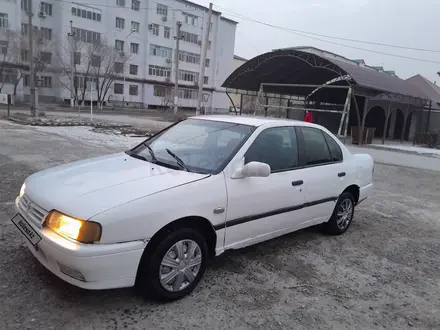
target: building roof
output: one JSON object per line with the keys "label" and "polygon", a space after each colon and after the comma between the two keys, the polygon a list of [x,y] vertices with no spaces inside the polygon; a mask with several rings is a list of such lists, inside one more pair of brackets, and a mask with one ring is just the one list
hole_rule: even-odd
{"label": "building roof", "polygon": [[[196,3],[191,1],[185,0],[176,0],[178,1],[186,5],[187,5],[207,11],[209,10],[209,8]],[[215,15],[219,15],[221,16],[220,19],[223,20],[227,21],[237,26],[238,22],[228,18],[224,17],[221,12],[213,10],[212,13]]]}
{"label": "building roof", "polygon": [[236,21],[225,17],[223,16],[221,16],[220,19],[228,22],[232,24],[237,25],[239,22]]}
{"label": "building roof", "polygon": [[[231,74],[223,83],[222,87],[245,90],[258,91],[261,83],[299,84],[322,85],[331,80],[340,77],[348,76],[348,78],[332,85],[347,85],[347,82],[367,89],[378,95],[385,93],[389,93],[407,96],[420,99],[426,99],[425,95],[412,85],[396,76],[381,72],[367,66],[362,66],[341,56],[312,47],[302,47],[298,48],[290,48],[277,50],[263,54],[249,60]],[[293,87],[276,87],[271,93],[294,94],[308,96],[314,88]],[[341,90],[339,97],[346,95],[346,91]],[[331,94],[337,94],[337,90],[332,89]]]}
{"label": "building roof", "polygon": [[234,55],[233,58],[237,60],[243,61],[247,62],[245,61],[249,61],[248,60],[244,58],[237,55]]}
{"label": "building roof", "polygon": [[427,98],[437,103],[440,103],[440,87],[434,84],[430,81],[421,75],[419,74],[418,74],[414,76],[407,79],[406,80],[406,81],[420,90],[425,96]]}

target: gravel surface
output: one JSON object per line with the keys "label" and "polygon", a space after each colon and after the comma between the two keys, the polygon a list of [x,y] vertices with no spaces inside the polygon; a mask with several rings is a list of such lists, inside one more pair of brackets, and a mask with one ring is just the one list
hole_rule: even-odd
{"label": "gravel surface", "polygon": [[177,302],[162,305],[140,299],[132,289],[104,291],[86,291],[66,284],[48,271],[36,261],[26,247],[20,233],[9,220],[14,214],[13,201],[24,179],[33,172],[60,163],[122,150],[137,142],[115,138],[107,143],[95,136],[81,139],[82,135],[68,127],[69,132],[13,125],[0,121],[0,329],[224,329],[440,329],[440,174],[379,164],[375,168],[375,195],[357,207],[354,222],[347,233],[338,237],[325,236],[314,228],[295,233],[245,249],[227,253],[212,262],[198,288],[189,296]]}

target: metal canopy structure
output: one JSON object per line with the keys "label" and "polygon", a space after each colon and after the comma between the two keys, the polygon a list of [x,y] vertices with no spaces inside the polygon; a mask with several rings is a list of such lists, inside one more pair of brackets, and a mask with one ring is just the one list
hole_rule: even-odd
{"label": "metal canopy structure", "polygon": [[[369,100],[386,100],[390,102],[399,102],[412,105],[423,111],[431,102],[419,89],[397,76],[378,71],[371,67],[361,65],[337,55],[313,48],[314,51],[306,51],[302,48],[289,48],[265,53],[254,58],[245,63],[233,72],[222,85],[229,93],[233,92],[247,95],[255,93],[259,96],[272,94],[281,95],[294,95],[308,101],[315,101],[319,104],[342,104],[346,102],[347,90],[342,88],[327,88],[331,86],[350,86],[352,91],[353,103],[356,109],[361,136],[365,123],[365,118],[368,112],[367,105]],[[364,99],[364,109],[359,109],[355,95]],[[388,110],[386,117],[387,122],[392,110]],[[271,106],[266,103],[266,109]]]}
{"label": "metal canopy structure", "polygon": [[[312,85],[323,85],[330,81],[339,77],[347,76],[348,80],[336,81],[334,85],[344,85],[348,84],[360,87],[369,91],[371,97],[386,93],[393,94],[420,100],[425,100],[425,96],[415,87],[407,82],[395,76],[366,67],[361,66],[336,59],[320,56],[316,54],[292,48],[274,51],[260,55],[250,60],[234,71],[225,81],[222,86],[228,89],[259,91],[261,83],[297,84]],[[283,94],[308,96],[314,88],[288,87],[281,89],[277,87],[272,92]],[[337,97],[332,89],[330,95],[326,94],[320,95],[321,100],[328,102]]]}

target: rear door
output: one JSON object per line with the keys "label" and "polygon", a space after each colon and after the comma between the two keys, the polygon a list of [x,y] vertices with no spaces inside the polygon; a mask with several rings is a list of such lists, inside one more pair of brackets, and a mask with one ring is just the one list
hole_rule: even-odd
{"label": "rear door", "polygon": [[314,222],[327,221],[332,213],[338,198],[346,186],[346,177],[347,173],[343,159],[343,153],[337,142],[328,134],[323,130],[314,127],[300,126],[298,129],[300,164],[305,170],[304,176],[305,200],[305,207],[308,211],[309,216],[308,220]]}

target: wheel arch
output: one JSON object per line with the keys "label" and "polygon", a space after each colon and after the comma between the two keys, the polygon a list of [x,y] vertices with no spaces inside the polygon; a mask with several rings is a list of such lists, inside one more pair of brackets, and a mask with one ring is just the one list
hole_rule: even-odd
{"label": "wheel arch", "polygon": [[354,197],[355,201],[355,206],[358,203],[360,194],[360,187],[358,185],[354,184],[353,184],[344,189],[345,190],[341,193],[348,192]]}
{"label": "wheel arch", "polygon": [[[140,266],[144,260],[150,257],[156,246],[170,233],[179,229],[185,228],[189,228],[194,229],[200,232],[206,240],[208,248],[209,253],[208,257],[213,258],[215,255],[215,250],[217,242],[217,235],[215,230],[211,222],[207,219],[203,217],[199,216],[187,216],[175,220],[169,223],[157,231],[151,238],[146,247],[139,264]],[[139,267],[138,272],[139,274]]]}

